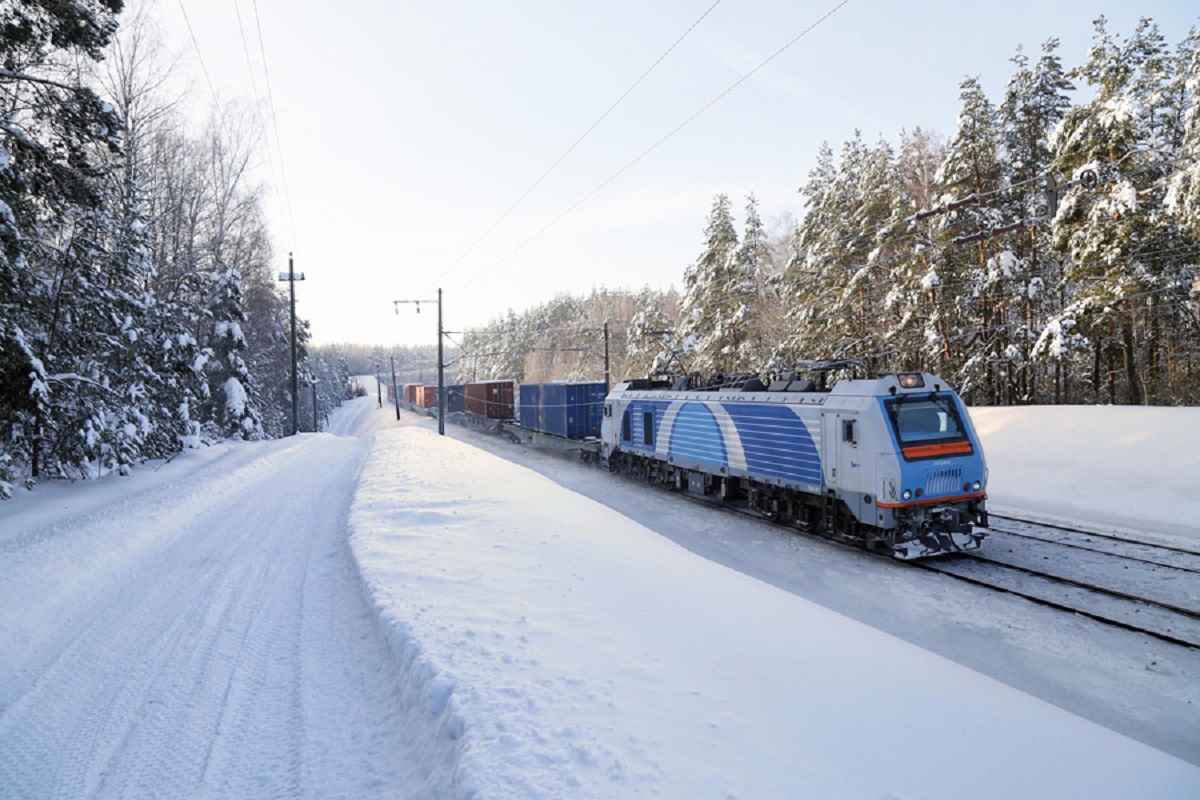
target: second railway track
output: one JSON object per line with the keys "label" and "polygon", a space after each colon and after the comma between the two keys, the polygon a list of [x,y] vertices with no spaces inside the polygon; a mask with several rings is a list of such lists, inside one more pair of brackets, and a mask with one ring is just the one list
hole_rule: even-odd
{"label": "second railway track", "polygon": [[1200,553],[1184,548],[1164,546],[1114,536],[997,517],[982,549],[969,555],[921,562],[921,566],[977,585],[981,585],[1187,647],[1200,649]]}
{"label": "second railway track", "polygon": [[[1200,649],[1200,552],[1182,547],[993,515],[989,534],[980,551],[903,563],[1044,605],[1192,649]],[[772,524],[764,517],[746,508],[684,493],[676,496]]]}

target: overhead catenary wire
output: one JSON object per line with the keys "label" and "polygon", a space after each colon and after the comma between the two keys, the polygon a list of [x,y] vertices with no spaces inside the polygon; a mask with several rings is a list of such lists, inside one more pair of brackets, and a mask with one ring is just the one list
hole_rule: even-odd
{"label": "overhead catenary wire", "polygon": [[844,7],[851,0],[843,0],[828,11],[752,69],[665,134],[606,179],[501,257],[458,286],[452,291],[459,292],[504,263],[590,199],[618,179],[699,117],[726,97]]}
{"label": "overhead catenary wire", "polygon": [[459,264],[535,190],[658,66],[722,1],[715,0],[700,16],[629,85],[589,126],[480,234],[476,237],[460,255],[434,278],[431,285],[435,286],[452,270]]}

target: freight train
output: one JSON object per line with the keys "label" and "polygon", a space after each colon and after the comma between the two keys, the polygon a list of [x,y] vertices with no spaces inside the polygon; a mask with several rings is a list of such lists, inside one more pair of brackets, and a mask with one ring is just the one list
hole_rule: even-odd
{"label": "freight train", "polygon": [[[846,362],[809,362],[809,378],[791,372],[766,381],[754,375],[704,383],[691,376],[672,381],[628,380],[602,395],[603,384],[540,384],[521,386],[521,424],[504,421],[498,430],[521,442],[564,442],[614,472],[634,475],[657,484],[749,508],[770,519],[907,560],[978,549],[985,536],[987,467],[977,434],[958,395],[937,376],[924,372],[891,373],[871,379],[829,380]],[[490,418],[513,417],[511,381],[506,392],[481,383],[500,403],[486,406]]]}

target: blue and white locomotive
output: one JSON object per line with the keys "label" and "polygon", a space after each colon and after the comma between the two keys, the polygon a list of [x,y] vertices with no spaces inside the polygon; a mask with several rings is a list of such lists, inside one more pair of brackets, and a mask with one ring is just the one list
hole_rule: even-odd
{"label": "blue and white locomotive", "polygon": [[754,377],[734,387],[692,388],[686,378],[675,384],[637,379],[619,384],[606,398],[601,429],[601,459],[614,471],[632,473],[675,488],[744,503],[768,517],[908,560],[979,548],[986,525],[986,466],[980,443],[962,401],[940,378],[928,373],[897,373],[866,380],[842,380],[825,390],[825,371],[818,371],[818,381],[785,379],[766,384]]}

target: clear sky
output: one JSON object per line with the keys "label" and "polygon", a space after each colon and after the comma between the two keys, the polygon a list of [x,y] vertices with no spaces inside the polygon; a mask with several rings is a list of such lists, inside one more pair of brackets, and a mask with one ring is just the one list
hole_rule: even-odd
{"label": "clear sky", "polygon": [[392,300],[432,298],[444,288],[446,329],[462,330],[565,293],[582,294],[593,288],[679,287],[685,267],[702,251],[704,222],[716,193],[730,194],[739,213],[752,192],[768,225],[801,216],[800,187],[823,140],[837,149],[859,128],[870,142],[919,127],[949,135],[954,127],[961,79],[977,75],[994,101],[1000,101],[1018,45],[1035,58],[1044,40],[1058,36],[1065,66],[1080,64],[1092,39],[1092,19],[1106,14],[1111,32],[1131,34],[1140,16],[1152,17],[1173,46],[1200,20],[1195,0],[926,0],[437,0],[343,0],[147,0],[191,85],[193,106],[211,105],[212,93],[259,107],[267,127],[261,172],[279,267],[285,270],[289,250],[307,280],[297,285],[298,313],[311,321],[315,341],[412,344],[436,340],[433,310],[395,312]]}

